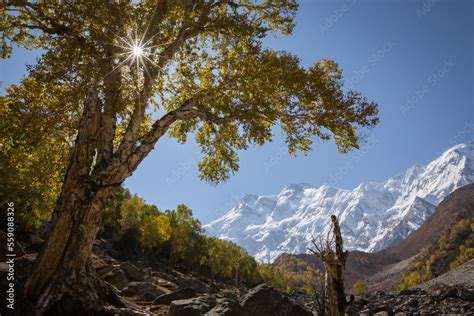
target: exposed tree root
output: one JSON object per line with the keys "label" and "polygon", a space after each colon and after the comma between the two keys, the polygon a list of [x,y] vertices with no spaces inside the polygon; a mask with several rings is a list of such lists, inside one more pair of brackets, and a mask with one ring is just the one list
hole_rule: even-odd
{"label": "exposed tree root", "polygon": [[72,276],[65,279],[53,281],[43,292],[36,302],[36,310],[35,315],[49,315],[53,316],[58,315],[112,315],[116,314],[141,315],[148,315],[133,306],[124,299],[118,295],[117,290],[111,285],[106,282],[94,272],[89,269],[89,273],[79,276]]}

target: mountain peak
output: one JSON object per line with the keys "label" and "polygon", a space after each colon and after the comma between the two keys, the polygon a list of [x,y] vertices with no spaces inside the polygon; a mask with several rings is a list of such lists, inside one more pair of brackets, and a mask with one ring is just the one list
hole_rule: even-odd
{"label": "mountain peak", "polygon": [[314,186],[304,183],[293,183],[295,184],[291,184],[283,189],[282,192],[285,191],[302,191],[307,188],[312,187]]}
{"label": "mountain peak", "polygon": [[449,194],[458,188],[474,182],[474,141],[457,145],[444,152],[441,156],[426,165],[414,165],[404,172],[381,183],[373,182],[363,183],[351,190],[343,190],[326,185],[314,186],[305,183],[291,184],[276,195],[268,196],[245,195],[242,203],[233,208],[231,212],[204,227],[214,235],[232,240],[246,249],[259,260],[272,260],[282,253],[303,253],[307,251],[311,237],[328,232],[330,216],[334,214],[341,219],[341,227],[347,248],[352,250],[371,251],[380,250],[396,244],[424,222],[432,213],[435,207]]}

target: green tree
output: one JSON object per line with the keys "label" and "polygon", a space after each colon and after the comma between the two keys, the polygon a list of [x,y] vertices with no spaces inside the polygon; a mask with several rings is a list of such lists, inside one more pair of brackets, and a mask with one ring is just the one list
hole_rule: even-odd
{"label": "green tree", "polygon": [[64,87],[41,82],[35,75],[23,80],[20,85],[12,85],[6,89],[7,96],[0,96],[0,206],[9,201],[16,202],[16,221],[23,230],[30,231],[36,229],[41,222],[50,216],[61,189],[61,183],[67,158],[74,134],[71,122],[75,120],[70,108],[61,101],[66,97]]}
{"label": "green tree", "polygon": [[175,263],[182,261],[186,262],[189,267],[191,267],[199,263],[200,258],[197,254],[201,251],[202,243],[202,230],[200,222],[193,217],[192,210],[182,204],[174,210],[165,212],[170,219],[171,230],[170,245],[170,251],[171,261]]}
{"label": "green tree", "polygon": [[121,211],[123,203],[132,197],[132,196],[128,190],[120,186],[114,193],[108,205],[103,211],[103,216],[101,229],[100,234],[110,239],[114,240],[118,239],[121,233],[121,226],[120,222],[121,218]]}
{"label": "green tree", "polygon": [[[377,124],[377,107],[356,92],[342,90],[342,72],[334,61],[322,60],[307,68],[303,67],[297,57],[287,52],[278,52],[263,46],[262,40],[271,33],[291,34],[297,4],[292,0],[266,1],[215,0],[163,1],[13,1],[5,0],[0,10],[0,30],[2,34],[2,57],[8,57],[14,44],[43,50],[43,54],[30,73],[49,85],[65,88],[63,104],[80,114],[74,146],[70,153],[67,171],[46,240],[25,286],[26,296],[37,299],[37,311],[44,312],[67,291],[79,303],[91,290],[105,285],[86,268],[94,239],[100,223],[101,213],[115,189],[128,178],[166,133],[184,143],[189,134],[194,134],[203,154],[199,167],[201,178],[216,183],[227,179],[229,174],[238,170],[238,151],[245,149],[251,144],[261,145],[272,140],[273,127],[280,126],[285,135],[289,153],[308,152],[315,137],[324,140],[333,139],[341,153],[359,146],[358,128]],[[89,299],[84,305],[95,306]],[[101,295],[91,297],[109,299]]]}

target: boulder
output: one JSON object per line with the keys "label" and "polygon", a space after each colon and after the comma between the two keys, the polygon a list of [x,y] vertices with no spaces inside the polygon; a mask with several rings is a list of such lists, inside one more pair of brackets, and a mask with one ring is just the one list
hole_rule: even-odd
{"label": "boulder", "polygon": [[153,276],[152,278],[153,282],[154,282],[160,286],[167,289],[171,291],[174,291],[178,289],[179,287],[178,285],[170,281],[160,278]]}
{"label": "boulder", "polygon": [[299,305],[288,297],[283,295],[273,288],[265,284],[261,284],[251,290],[245,295],[241,301],[242,309],[242,315],[255,316],[253,315],[266,316],[281,315],[304,316],[312,316],[311,312],[305,308]]}
{"label": "boulder", "polygon": [[102,276],[108,273],[114,269],[114,267],[112,264],[108,263],[101,259],[96,257],[95,256],[93,262],[93,266],[95,269],[96,273]]}
{"label": "boulder", "polygon": [[156,298],[153,302],[153,305],[170,305],[172,301],[179,300],[183,300],[193,298],[197,296],[196,290],[192,288],[183,288],[170,293],[161,295]]}
{"label": "boulder", "polygon": [[179,278],[178,283],[180,286],[184,286],[186,287],[195,289],[197,293],[203,293],[207,294],[216,292],[217,291],[206,283],[196,278],[192,277],[182,277],[184,278]]}
{"label": "boulder", "polygon": [[466,301],[470,302],[474,302],[474,289],[464,288],[459,288],[458,291],[458,297],[463,300]]}
{"label": "boulder", "polygon": [[205,297],[196,297],[196,298],[177,300],[172,301],[170,305],[168,315],[171,316],[197,316],[204,315],[215,306],[216,303],[214,299],[210,299]]}
{"label": "boulder", "polygon": [[235,300],[234,300],[227,298],[220,298],[216,299],[216,304],[210,311],[205,314],[207,316],[216,316],[220,315],[225,316],[238,316],[242,315],[242,308],[240,304]]}
{"label": "boulder", "polygon": [[129,282],[124,272],[119,268],[114,268],[113,270],[105,275],[104,274],[104,279],[109,283],[113,285],[118,289],[121,290],[127,286]]}
{"label": "boulder", "polygon": [[121,291],[121,295],[129,297],[134,296],[139,296],[148,301],[152,301],[159,296],[168,293],[155,285],[149,282],[131,282]]}
{"label": "boulder", "polygon": [[238,316],[242,315],[242,309],[240,305],[237,301],[226,298],[217,298],[206,296],[201,296],[196,298],[181,300],[175,300],[170,304],[169,313],[170,316],[196,316],[200,315],[211,316]]}
{"label": "boulder", "polygon": [[145,273],[139,269],[134,265],[127,261],[120,264],[120,267],[123,271],[129,280],[136,281],[142,282],[145,281]]}

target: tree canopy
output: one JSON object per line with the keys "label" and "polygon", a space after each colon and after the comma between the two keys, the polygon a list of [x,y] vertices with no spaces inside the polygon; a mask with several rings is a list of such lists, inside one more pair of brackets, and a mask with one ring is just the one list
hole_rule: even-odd
{"label": "tree canopy", "polygon": [[32,104],[26,95],[34,95],[37,102],[51,118],[53,125],[70,124],[76,129],[82,112],[88,107],[97,108],[90,114],[97,125],[94,129],[93,159],[91,163],[92,175],[97,183],[105,186],[121,182],[130,175],[165,133],[183,143],[191,133],[200,145],[203,157],[199,165],[201,178],[216,183],[226,180],[231,173],[238,170],[238,152],[253,144],[259,145],[272,140],[276,125],[284,132],[289,153],[308,152],[316,136],[322,140],[333,139],[342,153],[359,146],[358,127],[371,127],[377,123],[377,106],[354,91],[343,91],[342,72],[334,61],[323,59],[308,68],[303,67],[299,59],[289,52],[272,50],[261,42],[271,33],[290,34],[293,28],[297,3],[290,0],[267,1],[229,0],[93,1],[4,1],[0,8],[1,56],[8,59],[16,45],[41,50],[42,55],[15,91],[23,91],[19,95],[10,89],[2,100],[3,106],[11,110],[19,103],[26,109]]}

